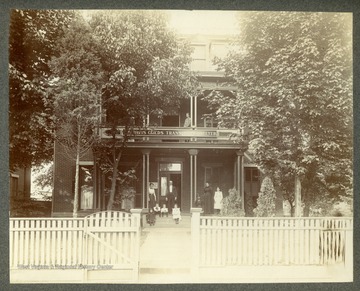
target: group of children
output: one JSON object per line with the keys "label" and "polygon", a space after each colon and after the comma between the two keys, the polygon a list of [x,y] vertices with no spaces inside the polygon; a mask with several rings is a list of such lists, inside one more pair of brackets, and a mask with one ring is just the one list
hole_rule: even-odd
{"label": "group of children", "polygon": [[[169,213],[169,211],[165,203],[161,209],[157,202],[155,206],[155,207],[149,209],[149,213],[147,215],[147,222],[150,226],[155,224],[156,219],[156,215],[158,215],[160,217],[164,217],[164,216],[168,217]],[[174,220],[177,225],[181,219],[181,213],[180,208],[178,208],[177,204],[175,204],[173,209],[172,210],[172,215]]]}

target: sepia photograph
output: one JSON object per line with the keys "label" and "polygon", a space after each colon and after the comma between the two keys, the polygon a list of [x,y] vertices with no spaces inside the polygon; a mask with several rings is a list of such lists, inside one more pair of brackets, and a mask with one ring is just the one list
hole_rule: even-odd
{"label": "sepia photograph", "polygon": [[47,283],[114,284],[320,283],[353,282],[353,208],[353,14],[349,12],[269,11],[234,10],[154,10],[14,9],[10,11],[8,52],[9,112],[9,275],[11,284]]}

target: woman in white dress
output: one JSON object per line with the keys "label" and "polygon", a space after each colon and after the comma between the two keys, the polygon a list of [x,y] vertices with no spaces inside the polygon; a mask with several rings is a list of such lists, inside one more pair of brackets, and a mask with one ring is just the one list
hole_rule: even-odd
{"label": "woman in white dress", "polygon": [[217,188],[214,195],[214,206],[215,214],[219,214],[222,208],[223,193],[222,192],[218,186]]}

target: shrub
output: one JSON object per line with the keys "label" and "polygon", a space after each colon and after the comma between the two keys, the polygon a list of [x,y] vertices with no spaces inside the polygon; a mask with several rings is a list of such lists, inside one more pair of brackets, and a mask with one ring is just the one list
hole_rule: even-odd
{"label": "shrub", "polygon": [[273,185],[272,181],[269,177],[265,177],[263,181],[262,182],[261,187],[257,201],[257,206],[254,210],[255,215],[258,217],[271,217],[275,216],[275,210],[276,192]]}
{"label": "shrub", "polygon": [[241,216],[245,216],[245,214],[241,206],[241,198],[240,198],[236,189],[230,189],[229,191],[229,195],[223,199],[223,206],[220,214],[223,216],[234,216],[236,217]]}
{"label": "shrub", "polygon": [[52,207],[51,201],[38,201],[28,198],[29,199],[21,198],[11,198],[10,201],[10,217],[50,217],[51,215],[51,205]]}

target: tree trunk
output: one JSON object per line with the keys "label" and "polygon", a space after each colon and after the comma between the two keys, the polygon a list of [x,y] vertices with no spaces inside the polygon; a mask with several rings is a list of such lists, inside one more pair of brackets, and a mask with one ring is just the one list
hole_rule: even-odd
{"label": "tree trunk", "polygon": [[300,178],[297,174],[295,177],[295,217],[301,217],[301,183]]}
{"label": "tree trunk", "polygon": [[[80,152],[80,135],[78,134],[77,148],[76,153],[76,163],[75,182],[74,200],[73,205],[73,217],[76,218],[77,218],[78,211],[79,205],[78,206],[79,196],[79,170]],[[80,126],[79,127],[80,129]]]}
{"label": "tree trunk", "polygon": [[118,173],[118,167],[121,156],[122,151],[120,150],[117,156],[116,153],[116,149],[114,146],[113,153],[113,168],[112,181],[109,199],[107,206],[107,210],[112,210],[113,206],[116,188],[117,179]]}
{"label": "tree trunk", "polygon": [[303,216],[305,217],[309,217],[310,211],[310,201],[308,193],[309,191],[308,189],[304,189],[303,187],[303,194],[302,192],[303,196],[304,205]]}
{"label": "tree trunk", "polygon": [[291,202],[290,204],[290,213],[291,217],[294,217],[295,215],[295,208],[293,204]]}

